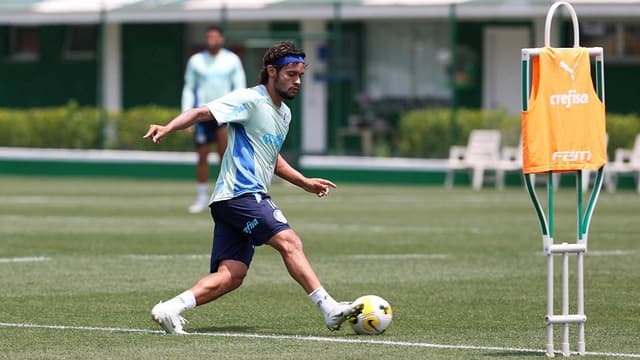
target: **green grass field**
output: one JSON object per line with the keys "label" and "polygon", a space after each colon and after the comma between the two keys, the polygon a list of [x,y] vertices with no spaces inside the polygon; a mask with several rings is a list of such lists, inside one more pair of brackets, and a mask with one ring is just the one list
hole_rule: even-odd
{"label": "green grass field", "polygon": [[[178,358],[253,359],[517,359],[544,358],[546,293],[545,289],[546,269],[537,217],[523,188],[474,192],[466,188],[371,186],[340,185],[327,199],[319,199],[296,188],[279,184],[273,186],[272,195],[304,242],[306,253],[327,289],[339,300],[352,300],[369,292],[386,298],[394,308],[394,322],[382,336],[356,336],[347,325],[337,333],[325,329],[321,313],[287,273],[277,253],[269,247],[259,247],[244,285],[237,291],[203,307],[184,313],[191,336],[163,336],[150,317],[151,306],[186,289],[207,272],[212,223],[208,214],[190,215],[185,212],[195,190],[191,182],[144,181],[107,179],[2,177],[0,181],[0,359],[145,359]],[[590,228],[589,251],[585,257],[586,331],[588,358],[640,358],[640,220],[640,196],[632,192],[602,193]],[[563,188],[557,195],[556,220],[556,242],[575,241],[575,192]],[[561,326],[556,326],[556,348],[560,349]],[[576,329],[571,327],[572,350],[576,350]]]}

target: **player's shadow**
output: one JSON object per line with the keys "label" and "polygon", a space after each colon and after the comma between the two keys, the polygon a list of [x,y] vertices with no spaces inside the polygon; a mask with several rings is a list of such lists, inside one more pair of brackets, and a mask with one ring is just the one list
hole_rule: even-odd
{"label": "player's shadow", "polygon": [[257,331],[257,327],[245,326],[218,326],[220,327],[212,326],[206,327],[201,327],[193,329],[187,332],[196,333],[251,333]]}
{"label": "player's shadow", "polygon": [[484,356],[491,358],[504,358],[515,357],[519,358],[526,357],[537,357],[546,356],[543,351],[539,352],[519,351],[507,351],[503,352],[498,352],[484,353]]}

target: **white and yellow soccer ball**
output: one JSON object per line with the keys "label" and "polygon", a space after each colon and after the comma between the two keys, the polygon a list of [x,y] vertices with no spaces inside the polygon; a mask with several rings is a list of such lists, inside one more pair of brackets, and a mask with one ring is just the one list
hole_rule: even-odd
{"label": "white and yellow soccer ball", "polygon": [[350,324],[355,333],[362,335],[375,335],[382,334],[392,322],[393,311],[389,303],[384,299],[375,295],[366,295],[360,297],[353,302],[353,304],[363,304],[362,312],[349,319]]}

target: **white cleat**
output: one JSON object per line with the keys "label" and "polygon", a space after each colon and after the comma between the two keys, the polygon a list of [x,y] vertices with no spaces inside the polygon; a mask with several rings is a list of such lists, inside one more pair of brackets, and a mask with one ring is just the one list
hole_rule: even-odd
{"label": "white cleat", "polygon": [[339,330],[343,322],[361,312],[363,308],[363,304],[355,304],[348,302],[341,302],[333,309],[329,313],[325,314],[325,323],[328,329],[334,331]]}
{"label": "white cleat", "polygon": [[169,306],[165,303],[161,302],[154,306],[151,312],[153,320],[155,321],[169,334],[183,335],[188,333],[184,331],[182,327],[187,321],[176,311]]}
{"label": "white cleat", "polygon": [[206,201],[196,201],[195,203],[190,206],[189,205],[188,211],[193,214],[200,213],[207,209],[208,207],[208,202]]}

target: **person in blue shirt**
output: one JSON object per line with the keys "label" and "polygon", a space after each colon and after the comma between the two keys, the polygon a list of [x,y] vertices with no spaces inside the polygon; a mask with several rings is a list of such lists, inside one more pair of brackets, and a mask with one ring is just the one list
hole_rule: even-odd
{"label": "person in blue shirt", "polygon": [[[224,42],[224,34],[222,28],[215,26],[209,26],[206,31],[207,48],[191,56],[188,61],[185,72],[181,106],[183,112],[189,109],[200,106],[238,89],[246,88],[246,76],[240,58],[228,49],[223,48]],[[191,129],[198,158],[196,167],[197,195],[195,202],[188,209],[190,213],[199,213],[208,208],[209,192],[208,188],[209,170],[208,156],[211,149],[211,144],[215,142],[218,155],[222,159],[227,139],[227,129],[225,125],[220,125],[213,121],[203,121],[195,124]]]}
{"label": "person in blue shirt", "polygon": [[202,278],[188,290],[165,302],[158,303],[151,311],[152,317],[168,334],[186,334],[183,328],[185,320],[180,314],[184,311],[210,302],[239,287],[246,275],[254,254],[254,247],[267,244],[279,252],[290,275],[306,292],[310,298],[323,312],[326,326],[331,330],[338,330],[343,322],[361,310],[363,306],[345,302],[338,302],[325,290],[306,257],[301,239],[290,227],[285,216],[267,193],[273,174],[319,197],[326,197],[335,183],[321,178],[308,178],[292,167],[279,153],[287,134],[291,118],[291,111],[284,101],[293,99],[299,91],[305,68],[305,53],[290,42],[281,42],[268,49],[264,56],[259,85],[248,89],[238,90],[197,108],[185,111],[165,125],[151,125],[144,137],[158,143],[167,134],[203,121],[215,120],[219,124],[228,124],[228,143],[215,187],[209,205],[214,224],[213,243],[210,264],[210,274]]}

